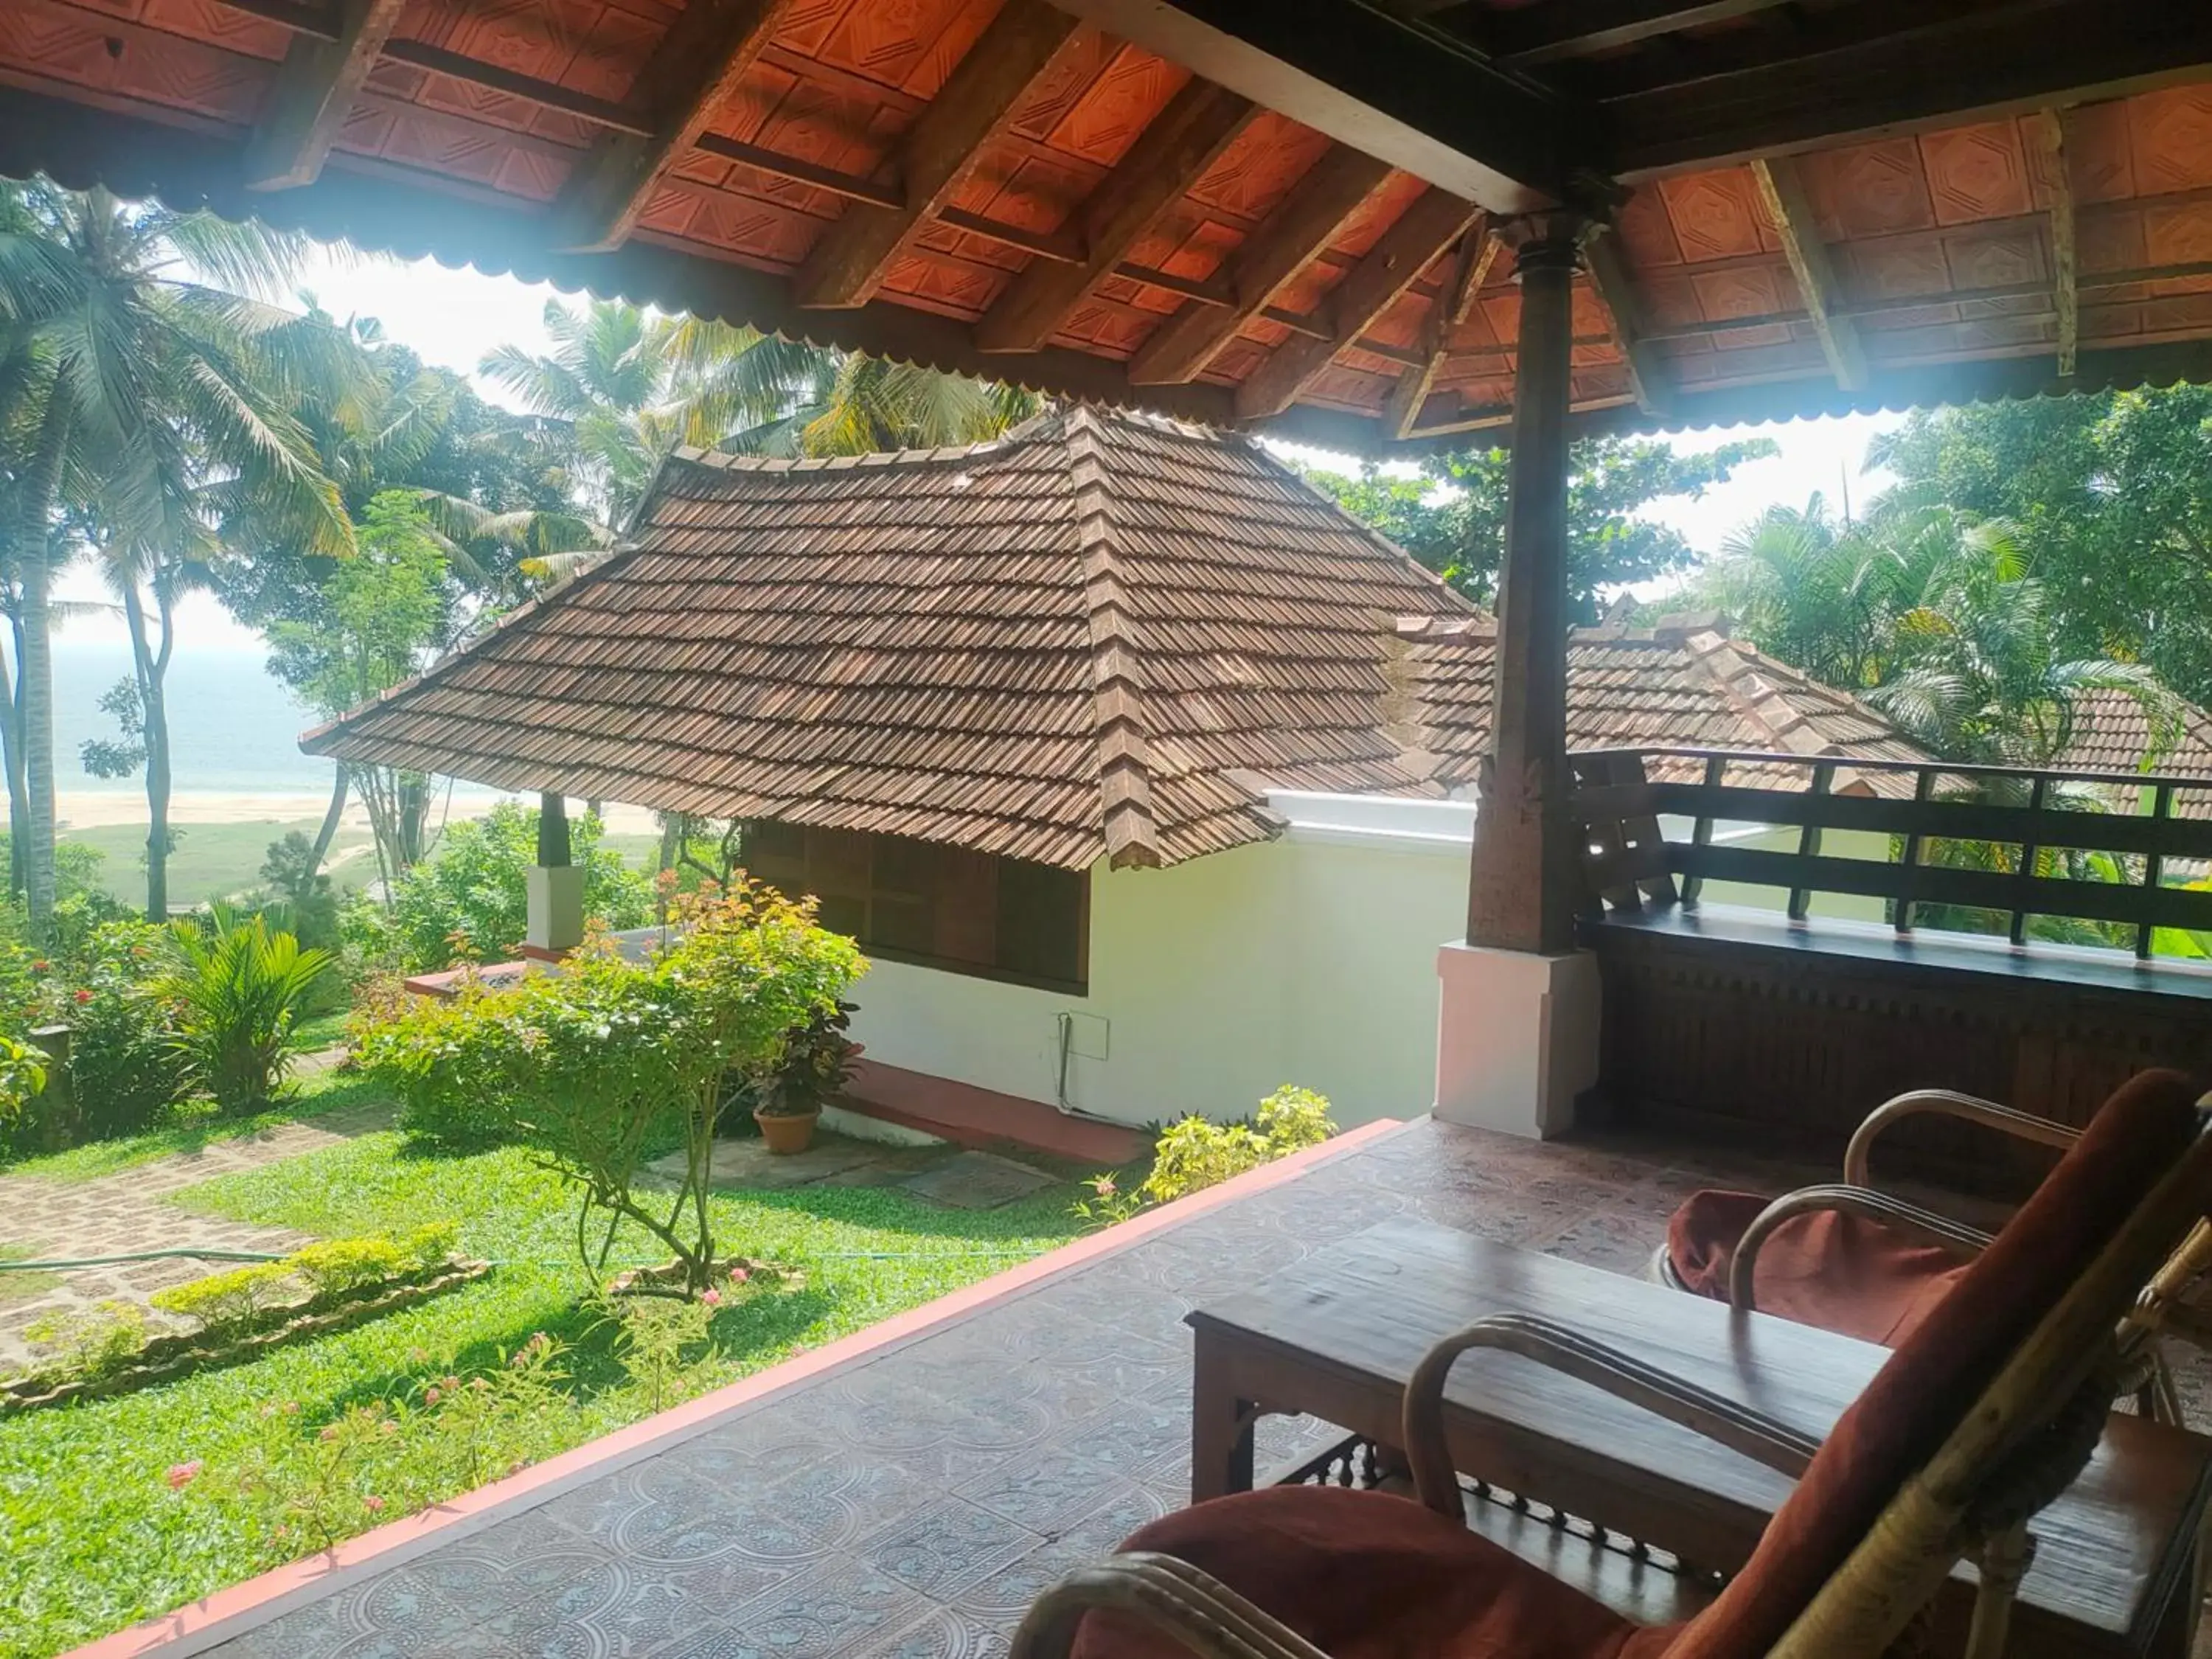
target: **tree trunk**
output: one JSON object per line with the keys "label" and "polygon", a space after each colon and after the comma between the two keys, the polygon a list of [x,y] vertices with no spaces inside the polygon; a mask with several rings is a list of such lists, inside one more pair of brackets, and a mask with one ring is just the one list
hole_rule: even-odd
{"label": "tree trunk", "polygon": [[173,608],[161,578],[156,576],[157,602],[161,615],[162,642],[157,652],[149,638],[145,610],[135,580],[125,583],[124,606],[130,633],[141,704],[141,740],[145,751],[145,783],[150,820],[146,844],[147,920],[158,924],[167,921],[167,859],[170,849],[169,806],[172,790],[172,757],[166,714],[165,684],[173,634]]}
{"label": "tree trunk", "polygon": [[331,798],[313,846],[303,882],[303,890],[313,887],[314,878],[320,869],[340,826],[350,783],[350,775],[347,762],[337,762]]}
{"label": "tree trunk", "polygon": [[674,813],[661,814],[661,830],[657,871],[664,872],[674,867],[677,863],[683,841],[684,817]]}
{"label": "tree trunk", "polygon": [[[27,863],[28,804],[25,768],[21,674],[10,672],[4,659],[0,659],[0,757],[3,757],[8,800],[10,852],[7,895],[11,901],[21,898],[25,893]],[[10,617],[15,664],[22,662],[23,638],[19,619]]]}
{"label": "tree trunk", "polygon": [[71,413],[58,391],[51,393],[30,467],[20,481],[22,514],[18,528],[23,650],[21,668],[27,814],[26,880],[30,941],[41,946],[50,939],[56,893],[55,801],[48,518],[58,490]]}

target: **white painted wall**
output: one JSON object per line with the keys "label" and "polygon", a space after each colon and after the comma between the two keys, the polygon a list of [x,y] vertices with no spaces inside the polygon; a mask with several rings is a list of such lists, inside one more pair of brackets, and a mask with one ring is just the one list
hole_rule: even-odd
{"label": "white painted wall", "polygon": [[[1473,804],[1277,792],[1269,801],[1291,825],[1280,840],[1201,858],[1164,871],[1093,870],[1089,995],[1078,997],[881,961],[855,990],[854,1036],[878,1061],[1048,1103],[1058,1095],[1060,1013],[1077,1016],[1066,1103],[1085,1112],[1137,1125],[1193,1113],[1233,1119],[1285,1081],[1327,1094],[1340,1126],[1421,1113],[1435,1104],[1439,946],[1463,936]],[[1714,884],[1708,899],[1781,909],[1784,893]],[[1887,841],[1832,836],[1831,851],[1882,858]],[[1723,830],[1754,845],[1795,845],[1795,831]],[[1856,915],[1866,902],[1821,895],[1819,914]],[[1662,824],[1670,839],[1687,838],[1687,823]]]}
{"label": "white painted wall", "polygon": [[894,963],[878,963],[856,989],[853,1035],[880,1061],[1047,1103],[1056,1098],[1061,1012],[1078,1016],[1066,1099],[1083,1111],[1137,1124],[1198,1112],[1221,1118],[1240,1116],[1279,1085],[1294,1081],[1328,1095],[1341,1126],[1425,1112],[1434,1101],[1437,945],[1463,930],[1470,809],[1439,803],[1391,802],[1389,807],[1425,809],[1394,832],[1330,818],[1358,816],[1357,805],[1295,824],[1283,840],[1205,857],[1165,871],[1093,871],[1090,994],[1077,998]]}

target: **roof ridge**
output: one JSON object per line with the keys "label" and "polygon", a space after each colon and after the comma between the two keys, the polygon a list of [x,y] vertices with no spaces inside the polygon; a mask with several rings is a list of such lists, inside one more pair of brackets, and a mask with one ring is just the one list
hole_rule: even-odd
{"label": "roof ridge", "polygon": [[1079,405],[1065,423],[1074,518],[1090,646],[1103,837],[1109,866],[1158,867],[1164,863],[1152,793],[1152,758],[1141,718],[1144,686],[1114,544],[1099,424],[1091,410]]}
{"label": "roof ridge", "polygon": [[981,454],[1011,450],[1049,437],[1048,429],[1059,419],[1056,412],[1048,410],[990,437],[963,445],[904,448],[851,455],[790,458],[747,455],[688,445],[678,445],[671,450],[664,464],[682,464],[713,471],[781,474],[866,467],[927,465],[970,459]]}

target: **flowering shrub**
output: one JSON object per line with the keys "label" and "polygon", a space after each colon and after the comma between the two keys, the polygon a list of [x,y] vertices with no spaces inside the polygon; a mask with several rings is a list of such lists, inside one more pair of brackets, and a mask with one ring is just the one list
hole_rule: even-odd
{"label": "flowering shrub", "polygon": [[[604,939],[569,957],[557,974],[536,975],[501,989],[466,987],[453,1000],[411,1010],[363,1042],[361,1064],[396,1087],[414,1127],[478,1113],[510,1136],[527,1141],[583,1192],[575,1238],[588,1270],[602,1269],[624,1220],[650,1233],[672,1250],[693,1291],[706,1290],[715,1255],[706,1196],[712,1146],[726,1102],[726,1077],[766,1070],[781,1054],[792,1033],[836,1012],[840,994],[866,966],[850,939],[815,926],[811,903],[793,903],[742,879],[727,891],[702,891],[678,899],[679,930],[672,943],[648,963],[626,961]],[[675,1195],[641,1204],[631,1190],[646,1159],[674,1136],[684,1143],[687,1164]],[[604,1212],[606,1229],[595,1252],[589,1239],[595,1212]]]}
{"label": "flowering shrub", "polygon": [[367,1010],[352,1041],[355,1067],[387,1088],[400,1103],[399,1126],[404,1132],[454,1151],[478,1150],[515,1133],[517,1111],[508,1097],[510,1060],[500,1007],[483,984],[470,976],[448,998],[422,997],[403,992],[398,1007],[381,1023],[369,1023]]}
{"label": "flowering shrub", "polygon": [[1335,1133],[1327,1098],[1314,1091],[1285,1084],[1261,1102],[1252,1123],[1217,1124],[1193,1114],[1163,1129],[1157,1139],[1152,1169],[1142,1184],[1126,1193],[1110,1172],[1091,1178],[1091,1198],[1077,1200],[1075,1213],[1102,1226],[1125,1220],[1147,1207],[1170,1202],[1324,1140]]}

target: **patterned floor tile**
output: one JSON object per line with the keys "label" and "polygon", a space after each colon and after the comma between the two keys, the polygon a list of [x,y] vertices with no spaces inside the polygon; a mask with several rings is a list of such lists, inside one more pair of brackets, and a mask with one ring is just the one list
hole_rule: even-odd
{"label": "patterned floor tile", "polygon": [[939,1598],[988,1575],[1035,1548],[1042,1540],[1040,1534],[1002,1516],[951,1496],[896,1520],[860,1540],[856,1550],[884,1572],[914,1589]]}
{"label": "patterned floor tile", "polygon": [[[1253,1198],[1209,1212],[852,1369],[813,1380],[688,1442],[295,1613],[217,1650],[222,1659],[476,1659],[478,1654],[607,1659],[972,1659],[999,1653],[1036,1595],[1187,1498],[1190,1333],[1182,1320],[1193,1304],[1245,1289],[1365,1227],[1407,1213],[1624,1272],[1641,1271],[1674,1204],[1701,1183],[1780,1191],[1832,1172],[1736,1159],[1731,1183],[1678,1146],[1610,1140],[1563,1147],[1422,1124]],[[1256,1431],[1262,1468],[1300,1460],[1337,1437],[1329,1425],[1266,1418]]]}

